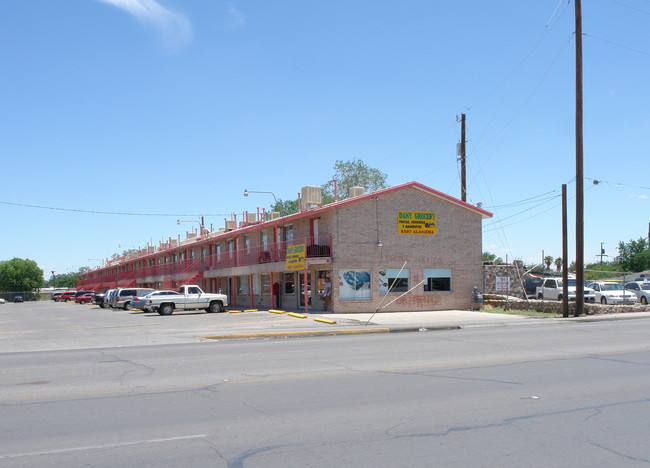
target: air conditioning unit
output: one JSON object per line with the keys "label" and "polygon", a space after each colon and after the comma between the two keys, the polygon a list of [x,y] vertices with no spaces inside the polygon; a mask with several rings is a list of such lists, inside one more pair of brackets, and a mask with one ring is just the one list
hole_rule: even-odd
{"label": "air conditioning unit", "polygon": [[232,230],[236,229],[236,221],[232,220],[226,220],[225,223],[225,230]]}
{"label": "air conditioning unit", "polygon": [[304,186],[301,190],[301,206],[303,210],[312,208],[315,206],[322,206],[322,188],[319,186]]}
{"label": "air conditioning unit", "polygon": [[274,211],[272,212],[270,212],[266,213],[266,219],[269,220],[273,220],[278,219],[282,216],[280,216],[280,212]]}
{"label": "air conditioning unit", "polygon": [[356,186],[354,187],[350,187],[349,190],[349,196],[350,198],[360,196],[364,194],[365,192],[365,188],[363,187]]}
{"label": "air conditioning unit", "polygon": [[178,240],[176,239],[171,239],[171,243],[170,245],[173,249],[173,247],[177,247],[178,245]]}
{"label": "air conditioning unit", "polygon": [[194,232],[187,232],[186,235],[186,239],[191,239],[196,238],[197,234]]}
{"label": "air conditioning unit", "polygon": [[247,213],[247,221],[249,224],[253,224],[257,222],[257,214],[255,213]]}

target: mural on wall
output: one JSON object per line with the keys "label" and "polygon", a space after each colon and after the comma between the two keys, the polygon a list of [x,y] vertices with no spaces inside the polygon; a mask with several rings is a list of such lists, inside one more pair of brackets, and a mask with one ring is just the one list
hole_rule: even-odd
{"label": "mural on wall", "polygon": [[339,298],[341,301],[364,300],[369,300],[372,298],[371,287],[371,274],[370,270],[341,270],[339,273]]}

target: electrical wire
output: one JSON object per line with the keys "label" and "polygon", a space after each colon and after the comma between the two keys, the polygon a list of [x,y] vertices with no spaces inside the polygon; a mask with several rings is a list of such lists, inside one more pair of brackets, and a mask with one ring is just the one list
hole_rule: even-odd
{"label": "electrical wire", "polygon": [[76,209],[27,204],[2,201],[0,201],[0,204],[29,208],[42,209],[60,211],[94,214],[110,215],[131,216],[154,217],[178,217],[185,216],[189,217],[191,216],[198,217],[202,216],[206,217],[213,216],[230,216],[230,214],[213,213],[211,214],[192,214],[182,213],[178,214],[168,213],[140,213],[118,212],[91,210]]}

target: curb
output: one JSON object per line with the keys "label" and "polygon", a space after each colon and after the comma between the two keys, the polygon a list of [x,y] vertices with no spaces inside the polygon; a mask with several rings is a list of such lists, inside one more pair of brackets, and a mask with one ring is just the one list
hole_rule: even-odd
{"label": "curb", "polygon": [[369,329],[351,329],[329,330],[297,331],[273,332],[246,333],[203,336],[200,338],[212,340],[235,339],[262,338],[285,338],[298,337],[321,336],[347,335],[360,334],[367,334],[390,333],[392,329],[386,328],[373,328]]}

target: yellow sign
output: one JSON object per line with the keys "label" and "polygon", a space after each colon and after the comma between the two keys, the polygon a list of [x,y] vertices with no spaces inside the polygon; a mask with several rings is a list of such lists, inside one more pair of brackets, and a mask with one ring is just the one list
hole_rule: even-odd
{"label": "yellow sign", "polygon": [[286,269],[290,271],[297,270],[301,270],[305,268],[305,260],[306,256],[305,253],[306,251],[305,244],[298,244],[300,245],[288,246],[286,252]]}
{"label": "yellow sign", "polygon": [[428,235],[437,235],[437,220],[436,213],[430,212],[422,212],[398,211],[398,234],[405,234]]}

